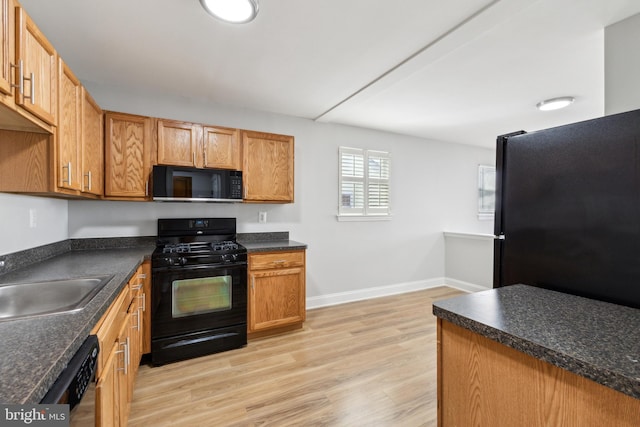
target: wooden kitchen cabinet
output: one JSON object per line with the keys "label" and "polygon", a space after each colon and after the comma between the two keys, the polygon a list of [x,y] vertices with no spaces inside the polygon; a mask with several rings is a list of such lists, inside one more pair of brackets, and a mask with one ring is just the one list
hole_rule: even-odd
{"label": "wooden kitchen cabinet", "polygon": [[208,168],[215,168],[237,170],[242,170],[240,158],[240,140],[238,136],[239,130],[235,129],[221,127],[203,126],[203,167]]}
{"label": "wooden kitchen cabinet", "polygon": [[306,314],[305,250],[300,251],[272,252],[249,254],[248,261],[248,337],[256,337],[302,327]]}
{"label": "wooden kitchen cabinet", "polygon": [[[16,35],[16,9],[17,2],[13,0],[0,0],[0,129],[53,134],[51,115],[47,115],[49,120],[46,122],[22,106],[18,104],[18,97],[22,103],[25,98],[20,96],[19,61],[16,57],[18,41]],[[29,80],[22,82],[23,91],[31,89]],[[42,67],[51,71],[51,64],[55,67],[55,63],[45,62]],[[46,97],[50,102],[50,108],[56,101],[50,95]],[[23,77],[25,70],[23,61]],[[55,81],[51,84],[55,86]]]}
{"label": "wooden kitchen cabinet", "polygon": [[119,415],[119,406],[118,371],[122,358],[118,356],[118,352],[119,346],[118,342],[114,342],[112,346],[108,348],[102,348],[100,352],[106,354],[104,367],[96,385],[95,404],[95,426],[114,426],[118,425]]}
{"label": "wooden kitchen cabinet", "polygon": [[240,149],[237,129],[224,128],[171,120],[158,119],[157,156],[158,164],[167,165],[206,168],[215,168],[240,170]]}
{"label": "wooden kitchen cabinet", "polygon": [[143,347],[143,332],[145,328],[143,309],[144,284],[147,277],[144,273],[145,266],[140,266],[122,291],[98,323],[92,332],[98,336],[101,351],[98,356],[98,362],[96,370],[96,425],[104,427],[121,426],[126,426],[135,382]]}
{"label": "wooden kitchen cabinet", "polygon": [[267,202],[290,203],[294,202],[294,137],[290,136],[250,131],[242,131],[242,145],[244,201],[251,202]]}
{"label": "wooden kitchen cabinet", "polygon": [[104,192],[104,129],[103,114],[101,109],[91,96],[83,86],[81,98],[81,136],[82,158],[81,166],[82,176],[81,192],[91,194],[97,196],[102,196]]}
{"label": "wooden kitchen cabinet", "polygon": [[438,364],[438,426],[470,425],[503,427],[520,426],[564,426],[571,427],[594,426],[637,426],[640,418],[640,401],[620,392],[521,352],[439,318],[437,322]]}
{"label": "wooden kitchen cabinet", "polygon": [[148,117],[112,112],[105,112],[105,197],[113,199],[128,200],[146,200],[149,193],[149,182],[151,170],[151,163],[150,148],[152,144],[152,119]]}
{"label": "wooden kitchen cabinet", "polygon": [[158,119],[157,158],[158,164],[163,165],[170,165],[192,167],[196,167],[198,163],[197,158],[200,152],[201,126],[195,124],[170,120],[166,120]]}
{"label": "wooden kitchen cabinet", "polygon": [[151,288],[152,284],[151,277],[151,261],[145,261],[142,265],[143,294],[141,300],[143,316],[142,341],[142,354],[147,354],[151,352]]}
{"label": "wooden kitchen cabinet", "polygon": [[[57,78],[57,53],[51,44],[41,32],[22,7],[17,6],[16,11],[16,48],[18,68],[17,84],[21,90],[16,91],[16,103],[50,125],[56,125],[56,104],[57,96],[56,92]],[[22,75],[20,75],[20,64],[22,64]]]}
{"label": "wooden kitchen cabinet", "polygon": [[58,63],[58,82],[59,118],[57,132],[57,143],[56,168],[54,172],[55,186],[59,189],[80,191],[82,187],[82,163],[81,118],[82,86],[80,82],[60,57]]}

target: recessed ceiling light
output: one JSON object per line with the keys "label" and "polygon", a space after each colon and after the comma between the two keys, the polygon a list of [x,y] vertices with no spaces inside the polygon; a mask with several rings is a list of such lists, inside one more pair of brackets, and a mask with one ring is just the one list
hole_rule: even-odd
{"label": "recessed ceiling light", "polygon": [[567,96],[563,97],[554,98],[550,99],[539,102],[536,106],[539,110],[544,111],[548,111],[555,110],[567,107],[575,101],[574,97]]}
{"label": "recessed ceiling light", "polygon": [[258,10],[258,0],[200,0],[203,7],[208,13],[217,18],[230,23],[246,23],[251,21],[257,16]]}

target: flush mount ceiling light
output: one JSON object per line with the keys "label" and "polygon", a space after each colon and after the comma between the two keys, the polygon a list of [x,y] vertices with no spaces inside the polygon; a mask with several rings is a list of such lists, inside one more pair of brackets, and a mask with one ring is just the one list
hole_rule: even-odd
{"label": "flush mount ceiling light", "polygon": [[205,10],[210,14],[215,17],[226,22],[233,23],[246,23],[251,21],[257,16],[258,10],[258,0],[199,0]]}
{"label": "flush mount ceiling light", "polygon": [[539,102],[536,106],[539,110],[544,111],[548,111],[555,110],[567,107],[575,101],[574,97],[567,96],[563,97],[559,97],[546,100]]}

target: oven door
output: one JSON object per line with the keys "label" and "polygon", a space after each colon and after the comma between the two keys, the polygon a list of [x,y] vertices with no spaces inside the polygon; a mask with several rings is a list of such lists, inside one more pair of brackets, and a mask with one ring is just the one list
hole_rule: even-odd
{"label": "oven door", "polygon": [[226,265],[218,267],[181,267],[153,271],[152,276],[153,289],[152,296],[152,340],[151,356],[154,366],[242,347],[247,344],[247,288],[246,283],[247,267],[244,263],[237,265]]}

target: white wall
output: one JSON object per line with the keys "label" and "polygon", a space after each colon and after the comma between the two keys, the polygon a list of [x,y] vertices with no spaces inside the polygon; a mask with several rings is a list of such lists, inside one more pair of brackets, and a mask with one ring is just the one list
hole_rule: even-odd
{"label": "white wall", "polygon": [[[321,304],[365,296],[364,289],[386,287],[384,293],[443,282],[445,271],[443,230],[491,233],[493,223],[477,220],[477,164],[494,164],[494,150],[437,142],[358,128],[314,122],[309,120],[201,103],[191,100],[136,93],[86,84],[90,92],[104,109],[232,127],[295,135],[295,203],[283,205],[193,204],[69,201],[69,238],[113,236],[154,235],[157,217],[200,216],[232,216],[238,218],[239,232],[274,231],[289,231],[291,239],[307,243],[307,297],[324,299]],[[391,151],[393,220],[373,222],[338,222],[335,217],[337,208],[337,156],[340,145]],[[258,211],[268,211],[268,224],[257,224]],[[335,295],[334,299],[326,299],[326,295]]]}
{"label": "white wall", "polygon": [[640,51],[637,46],[640,39],[640,13],[605,28],[605,114],[608,115],[633,110],[640,108]]}
{"label": "white wall", "polygon": [[493,249],[494,241],[493,234],[484,234],[445,232],[445,266],[446,284],[470,291],[489,289],[493,288]]}
{"label": "white wall", "polygon": [[[41,197],[34,197],[0,193],[0,255],[11,253],[67,239],[68,235],[68,202],[64,200]],[[30,209],[35,213],[35,227],[30,227]]]}

